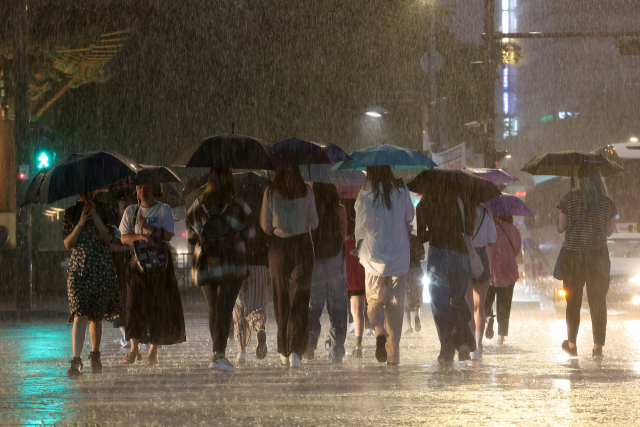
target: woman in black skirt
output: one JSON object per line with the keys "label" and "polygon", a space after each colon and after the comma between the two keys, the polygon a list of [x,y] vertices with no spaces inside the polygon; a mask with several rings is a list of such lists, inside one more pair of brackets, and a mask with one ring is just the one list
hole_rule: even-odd
{"label": "woman in black skirt", "polygon": [[127,244],[135,247],[135,243],[143,241],[148,247],[154,247],[160,252],[164,251],[166,258],[166,265],[143,271],[132,261],[127,286],[127,303],[125,327],[127,338],[131,343],[131,350],[125,357],[122,363],[131,364],[141,359],[139,343],[150,344],[149,352],[146,363],[151,366],[158,364],[157,346],[181,343],[186,341],[185,326],[181,301],[170,249],[168,242],[174,237],[174,218],[170,207],[155,200],[164,195],[159,184],[138,185],[136,189],[140,204],[127,207],[120,224],[121,240],[123,244]]}
{"label": "woman in black skirt", "polygon": [[121,310],[116,274],[109,247],[109,243],[115,233],[116,213],[108,204],[95,200],[95,191],[80,195],[80,200],[73,206],[65,210],[63,225],[63,236],[65,248],[72,250],[71,260],[69,264],[67,285],[70,311],[69,323],[73,323],[72,339],[73,355],[68,373],[69,377],[80,375],[83,367],[81,355],[85,340],[87,323],[89,324],[92,350],[89,357],[93,374],[102,372],[100,357],[100,346],[103,328],[103,320],[113,320],[120,314]]}

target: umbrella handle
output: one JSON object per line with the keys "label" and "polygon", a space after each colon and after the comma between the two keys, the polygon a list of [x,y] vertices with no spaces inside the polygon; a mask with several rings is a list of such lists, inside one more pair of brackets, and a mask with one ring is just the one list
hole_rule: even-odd
{"label": "umbrella handle", "polygon": [[571,165],[571,180],[570,184],[571,186],[570,191],[572,191],[573,190],[575,186],[574,173],[574,165]]}

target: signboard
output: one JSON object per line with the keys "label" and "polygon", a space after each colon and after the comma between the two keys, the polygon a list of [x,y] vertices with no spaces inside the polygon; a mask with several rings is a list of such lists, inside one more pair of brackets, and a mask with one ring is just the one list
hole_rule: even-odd
{"label": "signboard", "polygon": [[462,143],[454,147],[439,153],[432,153],[432,158],[435,163],[441,168],[448,169],[461,169],[466,167],[466,150],[465,145],[466,144]]}

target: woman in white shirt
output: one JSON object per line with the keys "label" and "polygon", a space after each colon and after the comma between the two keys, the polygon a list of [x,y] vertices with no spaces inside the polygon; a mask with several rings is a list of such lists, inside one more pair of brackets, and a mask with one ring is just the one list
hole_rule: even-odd
{"label": "woman in white shirt", "polygon": [[389,166],[367,167],[367,180],[361,190],[355,203],[356,217],[355,237],[357,242],[361,241],[358,258],[365,269],[365,284],[368,307],[368,316],[376,332],[376,358],[379,362],[394,366],[399,363],[399,342],[401,337],[406,286],[410,262],[410,247],[408,235],[415,212],[411,201],[410,194],[402,180],[395,179]]}
{"label": "woman in white shirt", "polygon": [[466,295],[466,300],[472,315],[469,322],[469,326],[476,341],[476,350],[471,354],[472,359],[478,359],[482,358],[483,350],[483,346],[482,342],[485,328],[485,301],[489,286],[491,275],[488,256],[486,248],[496,242],[497,238],[495,224],[491,213],[484,207],[477,205],[476,208],[475,229],[472,241],[475,249],[483,263],[484,270],[480,277],[469,279]]}
{"label": "woman in white shirt", "polygon": [[312,275],[314,263],[314,252],[310,230],[318,228],[318,219],[313,191],[304,181],[298,167],[283,171],[276,171],[273,182],[265,190],[260,221],[262,229],[270,236],[269,249],[269,267],[272,278],[274,309],[278,329],[277,338],[278,350],[283,365],[295,368],[301,365],[300,356],[305,353],[308,339],[309,307]]}

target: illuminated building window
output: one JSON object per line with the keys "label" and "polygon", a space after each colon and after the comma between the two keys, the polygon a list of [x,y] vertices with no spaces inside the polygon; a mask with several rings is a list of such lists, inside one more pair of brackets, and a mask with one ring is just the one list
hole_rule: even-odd
{"label": "illuminated building window", "polygon": [[509,112],[509,94],[508,92],[504,92],[503,95],[503,111],[506,116]]}
{"label": "illuminated building window", "polygon": [[508,66],[505,66],[503,69],[503,89],[506,90],[509,88],[509,71]]}
{"label": "illuminated building window", "polygon": [[509,19],[510,15],[508,11],[503,11],[502,14],[502,32],[504,33],[508,33],[510,32],[509,27]]}

